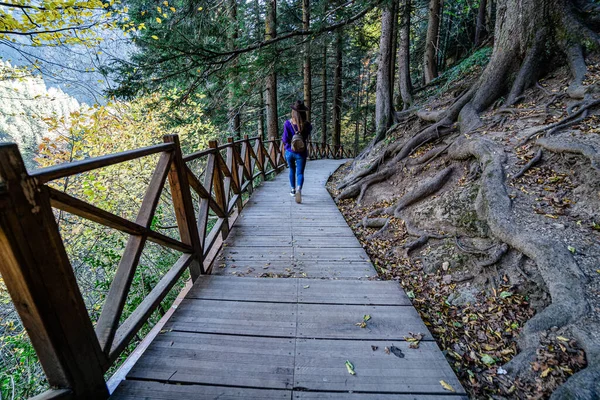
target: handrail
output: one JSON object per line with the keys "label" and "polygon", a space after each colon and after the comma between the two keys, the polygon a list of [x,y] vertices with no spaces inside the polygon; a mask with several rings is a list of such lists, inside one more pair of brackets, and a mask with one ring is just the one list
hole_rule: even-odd
{"label": "handrail", "polygon": [[112,165],[154,154],[175,149],[172,143],[165,143],[148,147],[97,157],[69,163],[61,164],[45,168],[34,170],[30,175],[38,179],[38,182],[42,184],[54,180],[89,171],[95,169]]}
{"label": "handrail", "polygon": [[[211,273],[215,255],[227,236],[233,223],[246,204],[245,195],[251,196],[257,178],[264,179],[286,168],[284,143],[277,139],[263,140],[259,136],[237,140],[230,138],[223,145],[211,140],[207,149],[183,156],[177,135],[164,136],[164,143],[147,147],[44,168],[28,173],[16,145],[0,144],[0,182],[4,188],[0,195],[0,272],[37,353],[49,383],[54,389],[48,392],[49,397],[66,390],[72,398],[103,399],[108,397],[104,375],[188,268],[193,282],[202,274]],[[130,235],[95,329],[87,311],[55,220],[53,208],[58,209]],[[47,185],[54,180],[148,156],[158,153],[159,157],[135,222],[128,220]],[[148,240],[184,253],[124,322],[120,323],[125,304],[142,251]],[[180,239],[174,239],[151,229],[161,192],[168,181]],[[341,145],[334,151],[323,143],[309,142],[306,147],[310,158],[335,158],[348,156]],[[186,164],[202,158],[206,160],[202,176],[196,175]],[[191,191],[197,193],[199,204],[196,212]],[[208,230],[209,218],[216,218],[214,226]]]}

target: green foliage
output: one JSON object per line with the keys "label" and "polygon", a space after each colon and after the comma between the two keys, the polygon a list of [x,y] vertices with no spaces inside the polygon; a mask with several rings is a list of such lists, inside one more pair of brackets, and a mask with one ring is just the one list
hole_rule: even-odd
{"label": "green foliage", "polygon": [[442,82],[446,82],[437,90],[440,92],[446,91],[451,85],[478,70],[486,66],[490,59],[492,52],[492,47],[485,47],[476,51],[471,55],[463,60],[457,65],[449,69],[431,83]]}

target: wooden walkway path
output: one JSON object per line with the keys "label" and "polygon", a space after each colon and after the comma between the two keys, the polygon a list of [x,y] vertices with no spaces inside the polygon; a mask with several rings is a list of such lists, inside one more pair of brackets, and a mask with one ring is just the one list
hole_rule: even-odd
{"label": "wooden walkway path", "polygon": [[[287,171],[265,183],[254,194],[238,219],[213,268],[213,275],[200,277],[166,325],[121,383],[111,398],[116,399],[399,399],[465,399],[465,392],[417,313],[397,282],[369,280],[377,275],[367,256],[324,187],[327,178],[341,163],[335,159],[308,162],[302,205],[296,204],[288,192]],[[403,337],[422,331],[426,336],[417,349],[412,349]],[[363,321],[365,314],[371,317],[365,328],[355,325]],[[355,375],[350,374],[345,364],[348,359],[354,366]],[[440,381],[450,384],[457,392],[445,391]],[[397,355],[385,352],[394,346]]]}

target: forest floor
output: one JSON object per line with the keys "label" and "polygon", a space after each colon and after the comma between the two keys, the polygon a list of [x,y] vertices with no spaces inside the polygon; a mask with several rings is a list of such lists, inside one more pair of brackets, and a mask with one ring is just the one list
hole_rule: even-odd
{"label": "forest floor", "polygon": [[[464,386],[473,398],[515,398],[546,399],[570,377],[587,366],[590,357],[575,338],[582,330],[597,343],[600,327],[600,109],[591,109],[570,125],[550,133],[538,130],[571,115],[573,103],[565,94],[570,78],[567,67],[555,71],[529,90],[518,105],[506,109],[500,103],[482,115],[483,126],[465,135],[454,132],[418,148],[385,180],[371,184],[358,198],[337,200],[338,206],[375,264],[381,278],[398,280],[407,292]],[[590,311],[574,325],[556,326],[541,332],[528,368],[516,374],[507,373],[507,363],[520,352],[518,338],[526,322],[550,305],[552,300],[548,284],[534,261],[493,235],[476,207],[481,186],[482,171],[477,160],[457,160],[447,156],[446,151],[460,136],[467,139],[484,138],[502,147],[506,156],[504,167],[505,183],[517,228],[532,232],[568,249],[582,272],[581,283]],[[388,133],[388,137],[362,156],[340,168],[331,178],[328,187],[334,197],[340,196],[339,183],[377,163],[382,170],[381,154],[397,144],[408,140],[430,123],[414,115]],[[433,85],[416,100],[421,114],[447,107],[479,77],[480,69],[476,68],[466,76],[441,88]],[[587,84],[600,83],[600,65],[597,60],[588,60]],[[561,148],[565,138],[584,151]],[[389,218],[377,218],[385,208]],[[396,212],[388,212],[393,204]],[[419,190],[429,185],[431,190]]]}

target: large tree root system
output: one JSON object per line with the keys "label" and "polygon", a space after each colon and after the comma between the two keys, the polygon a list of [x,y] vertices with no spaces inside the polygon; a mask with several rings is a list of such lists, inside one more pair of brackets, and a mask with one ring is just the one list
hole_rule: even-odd
{"label": "large tree root system", "polygon": [[554,153],[567,153],[580,154],[589,159],[592,165],[595,169],[600,170],[600,152],[595,147],[590,144],[584,143],[573,139],[551,138],[541,138],[543,139],[538,139],[536,143],[540,146]]}
{"label": "large tree root system", "polygon": [[453,159],[463,160],[473,157],[478,159],[482,168],[481,186],[476,201],[476,209],[479,217],[487,222],[493,236],[513,247],[535,261],[552,298],[552,304],[528,321],[522,331],[519,341],[522,351],[510,364],[511,369],[516,372],[528,367],[535,348],[539,342],[539,333],[554,327],[561,327],[576,321],[588,312],[588,305],[583,296],[583,283],[586,279],[569,250],[561,243],[541,235],[517,223],[514,218],[505,184],[504,165],[506,158],[502,147],[487,139],[467,140],[461,137],[449,150],[449,154]]}

